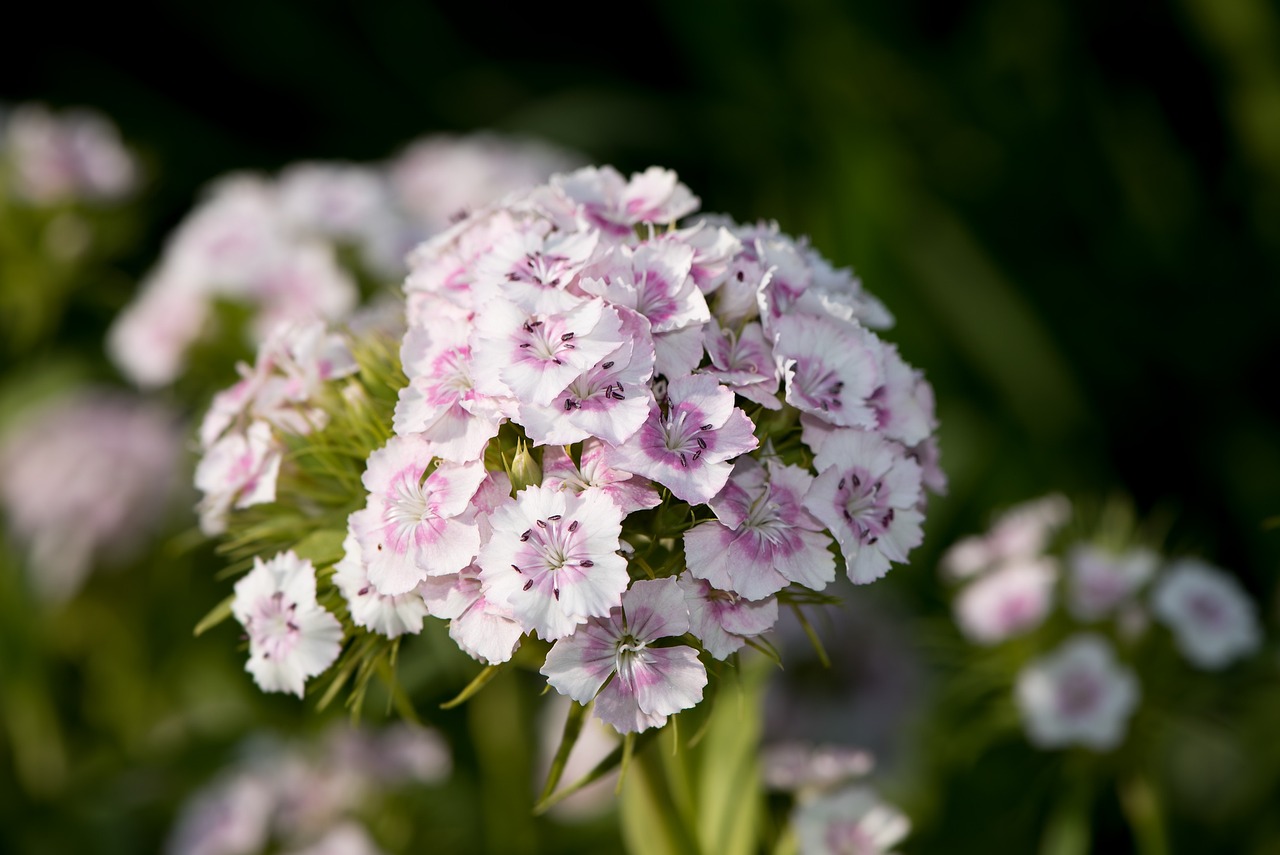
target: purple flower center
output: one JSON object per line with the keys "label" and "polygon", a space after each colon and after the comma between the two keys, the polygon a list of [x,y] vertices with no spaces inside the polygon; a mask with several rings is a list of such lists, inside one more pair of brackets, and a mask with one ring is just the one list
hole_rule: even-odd
{"label": "purple flower center", "polygon": [[1102,687],[1100,682],[1093,674],[1077,670],[1069,672],[1062,677],[1056,686],[1056,701],[1059,712],[1066,717],[1075,718],[1089,714],[1096,708],[1102,696]]}
{"label": "purple flower center", "polygon": [[883,480],[873,480],[865,470],[856,470],[848,473],[838,482],[835,499],[836,506],[861,543],[874,545],[893,523],[895,510],[887,505],[887,492]]}
{"label": "purple flower center", "polygon": [[261,649],[263,657],[269,659],[282,659],[288,656],[296,644],[301,628],[293,621],[296,603],[285,603],[283,592],[274,592],[270,598],[260,601],[248,619],[246,628],[255,646]]}
{"label": "purple flower center", "polygon": [[844,385],[838,374],[823,361],[812,358],[803,358],[797,360],[792,381],[794,390],[811,408],[820,409],[824,412],[839,411],[842,407],[841,395]]}
{"label": "purple flower center", "polygon": [[524,352],[522,356],[526,361],[551,362],[557,365],[565,364],[560,355],[577,348],[573,341],[575,333],[566,329],[563,321],[556,319],[535,320],[531,318],[524,323],[518,336],[519,348]]}
{"label": "purple flower center", "polygon": [[537,584],[541,587],[546,576],[550,575],[553,595],[558,600],[560,592],[557,572],[566,567],[589,568],[595,566],[586,549],[586,537],[577,520],[565,521],[560,514],[549,516],[546,520],[536,520],[535,525],[519,535],[523,546],[515,556],[518,563],[511,565],[517,572],[528,577],[524,589],[528,590]]}
{"label": "purple flower center", "polygon": [[711,424],[703,422],[703,413],[695,407],[681,404],[669,407],[659,422],[659,430],[662,442],[662,447],[667,453],[668,460],[673,464],[677,462],[686,468],[698,461],[709,446],[708,438],[714,439],[714,430]]}

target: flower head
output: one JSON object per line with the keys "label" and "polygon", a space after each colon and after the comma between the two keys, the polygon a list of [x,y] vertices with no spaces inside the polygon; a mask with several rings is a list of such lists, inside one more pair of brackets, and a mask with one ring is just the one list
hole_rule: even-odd
{"label": "flower head", "polygon": [[1030,663],[1018,676],[1016,698],[1029,739],[1041,748],[1060,748],[1078,744],[1099,751],[1111,750],[1120,744],[1139,696],[1138,683],[1131,671],[1117,664],[1111,646],[1098,635],[1083,633],[1073,637],[1053,652]]}
{"label": "flower head", "polygon": [[1196,667],[1207,670],[1216,670],[1257,649],[1261,643],[1261,633],[1253,603],[1234,579],[1203,561],[1195,559],[1183,559],[1172,564],[1161,577],[1152,594],[1152,606],[1156,616],[1173,631],[1178,648]]}

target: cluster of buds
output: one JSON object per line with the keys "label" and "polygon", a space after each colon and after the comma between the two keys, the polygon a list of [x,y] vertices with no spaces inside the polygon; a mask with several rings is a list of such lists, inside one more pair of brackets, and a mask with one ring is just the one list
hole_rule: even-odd
{"label": "cluster of buds", "polygon": [[[345,634],[398,636],[420,631],[426,615],[449,620],[449,633],[463,651],[492,667],[508,661],[532,638],[550,645],[540,669],[549,684],[625,734],[644,731],[701,702],[710,661],[728,658],[774,625],[780,604],[813,602],[841,568],[857,583],[873,582],[920,543],[926,487],[940,488],[931,387],[874,330],[888,327],[891,317],[849,271],[834,268],[808,246],[767,225],[740,226],[721,219],[690,219],[699,202],[673,173],[655,168],[627,179],[610,168],[587,168],[481,209],[414,251],[405,287],[407,328],[400,351],[405,379],[389,419],[393,435],[368,456],[336,569],[326,576],[341,591]],[[312,655],[321,646],[337,657],[327,622],[314,646],[300,621],[273,622],[272,657]],[[235,614],[256,615],[268,607],[246,598],[281,596],[279,587],[256,583],[238,591]]]}
{"label": "cluster of buds", "polygon": [[262,342],[280,322],[314,319],[344,322],[360,300],[361,284],[394,282],[405,275],[404,254],[418,242],[441,229],[448,218],[539,180],[572,160],[545,145],[480,136],[473,138],[427,138],[386,164],[300,162],[274,177],[238,173],[219,180],[170,238],[160,262],[144,282],[139,297],[118,317],[107,342],[111,357],[130,380],[143,387],[167,386],[182,375],[194,346],[211,330],[222,306],[247,315],[247,337],[252,346]]}
{"label": "cluster of buds", "polygon": [[1230,575],[1194,557],[1168,560],[1152,549],[1139,545],[1083,541],[1055,549],[1059,531],[1072,514],[1067,499],[1055,495],[1014,507],[997,519],[987,534],[961,540],[942,557],[942,573],[963,586],[953,602],[957,626],[972,643],[988,647],[1037,634],[1061,641],[1051,652],[1027,661],[1016,678],[1015,696],[1029,740],[1043,749],[1080,745],[1099,751],[1113,750],[1123,742],[1129,720],[1139,705],[1141,690],[1137,673],[1120,659],[1131,660],[1145,639],[1151,615],[1171,631],[1175,646],[1188,663],[1200,670],[1220,670],[1258,650],[1262,640],[1254,603]]}

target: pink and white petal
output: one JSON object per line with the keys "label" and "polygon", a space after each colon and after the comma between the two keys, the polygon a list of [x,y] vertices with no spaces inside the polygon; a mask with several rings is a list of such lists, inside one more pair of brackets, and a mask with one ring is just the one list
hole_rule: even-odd
{"label": "pink and white petal", "polygon": [[683,594],[674,577],[636,581],[622,596],[622,606],[625,622],[630,634],[636,638],[646,642],[665,637],[682,635],[689,630],[689,617]]}
{"label": "pink and white petal", "polygon": [[647,648],[636,658],[645,664],[634,663],[631,671],[636,701],[642,712],[651,715],[670,715],[695,706],[702,700],[704,689],[708,681],[707,672],[694,649],[682,645],[668,648]]}
{"label": "pink and white petal", "polygon": [[614,671],[618,641],[621,632],[616,616],[608,620],[591,620],[573,634],[558,640],[547,654],[540,672],[548,678],[548,683],[560,693],[584,704],[594,699]]}
{"label": "pink and white petal", "polygon": [[642,732],[651,728],[664,726],[667,719],[667,715],[655,715],[646,713],[640,709],[633,693],[615,676],[596,697],[594,708],[596,716],[606,723],[612,726],[620,733],[629,733]]}

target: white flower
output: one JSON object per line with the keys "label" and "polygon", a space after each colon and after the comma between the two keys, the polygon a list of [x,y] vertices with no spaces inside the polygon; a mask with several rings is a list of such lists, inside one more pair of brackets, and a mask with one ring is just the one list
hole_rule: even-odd
{"label": "white flower", "polygon": [[1157,618],[1172,630],[1179,650],[1198,668],[1213,670],[1223,668],[1233,661],[1258,649],[1261,642],[1261,631],[1256,617],[1254,604],[1235,580],[1205,562],[1195,559],[1183,559],[1172,564],[1159,581],[1152,596],[1152,606]]}
{"label": "white flower", "polygon": [[250,658],[246,668],[263,691],[287,691],[302,697],[306,680],[323,672],[339,656],[343,635],[342,627],[336,619],[316,602],[315,570],[310,561],[298,558],[292,551],[286,551],[265,562],[256,557],[253,569],[236,584],[232,612],[249,636]]}
{"label": "white flower", "polygon": [[1060,748],[1072,745],[1081,745],[1099,751],[1111,750],[1120,744],[1139,697],[1139,685],[1132,672],[1117,663],[1110,645],[1098,635],[1085,633],[1073,637],[1052,653],[1033,661],[1018,674],[1016,698],[1028,737],[1032,743],[1041,748]]}

